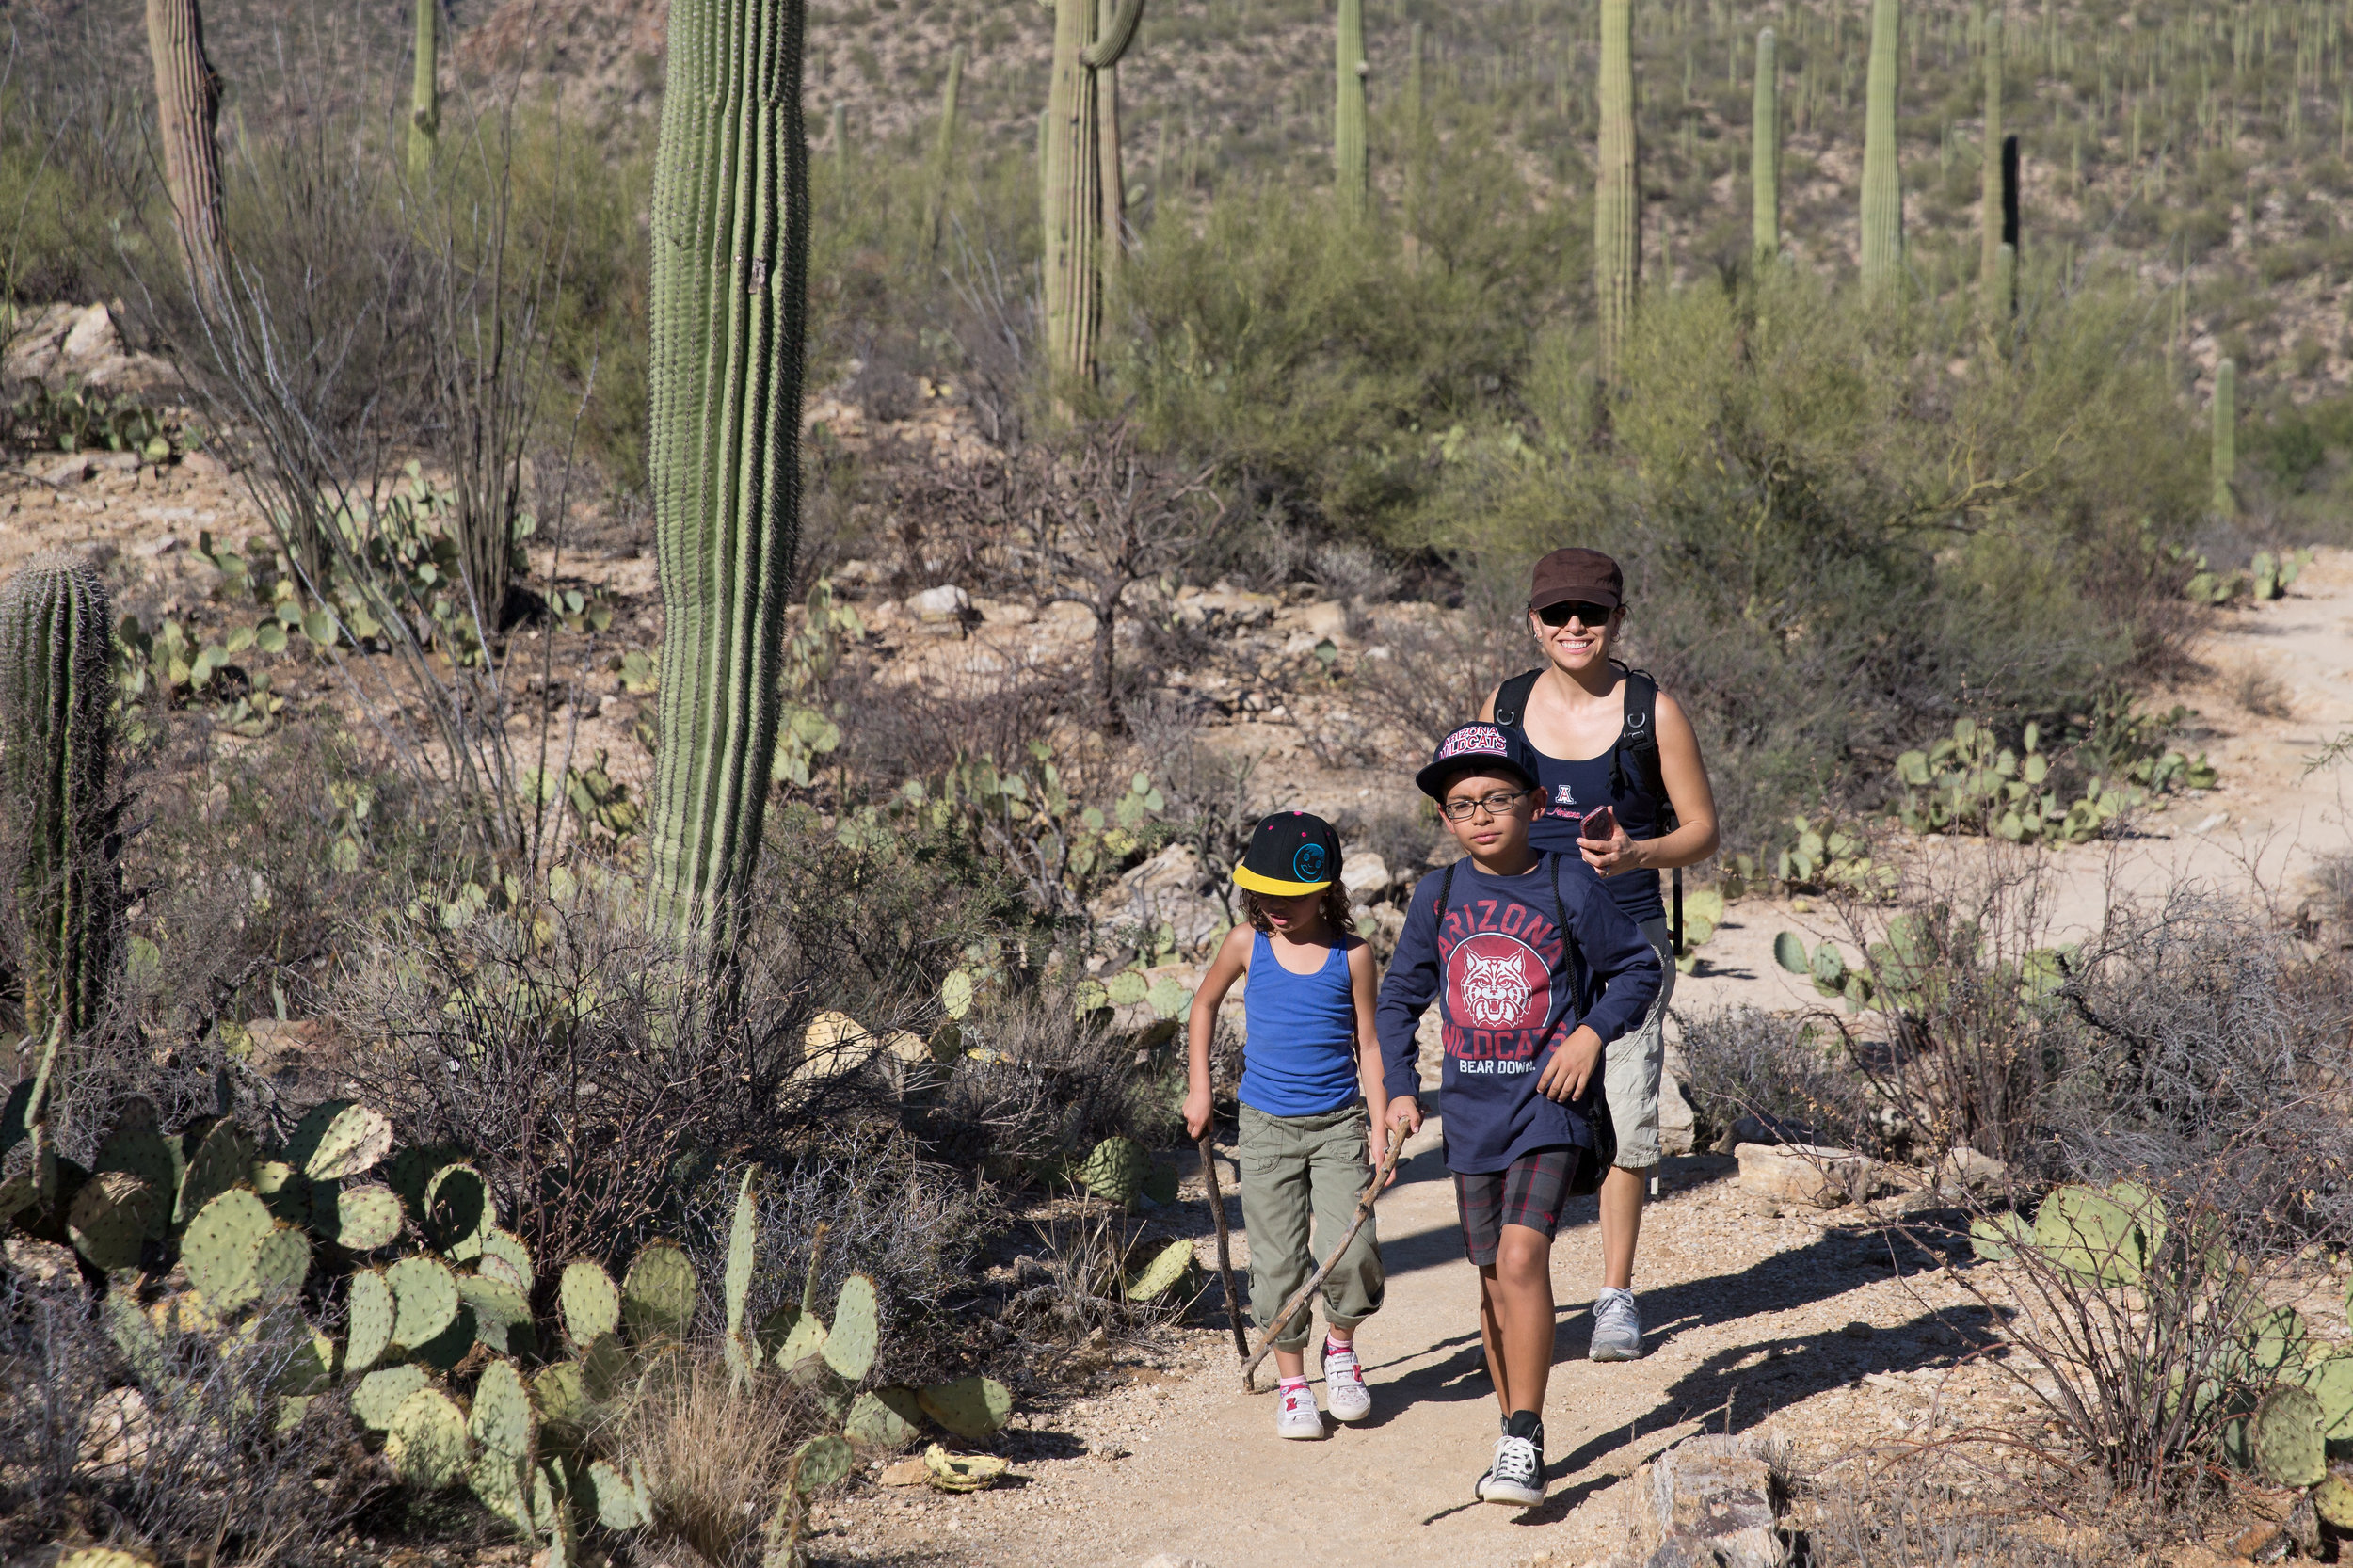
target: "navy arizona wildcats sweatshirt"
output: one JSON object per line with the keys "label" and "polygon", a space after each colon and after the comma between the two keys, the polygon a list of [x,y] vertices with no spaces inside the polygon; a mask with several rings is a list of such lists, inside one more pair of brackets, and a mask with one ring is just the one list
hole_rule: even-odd
{"label": "navy arizona wildcats sweatshirt", "polygon": [[[1455,863],[1446,910],[1435,907],[1447,872],[1433,872],[1418,883],[1379,994],[1375,1017],[1388,1094],[1420,1096],[1416,1026],[1433,999],[1441,1008],[1444,1064],[1440,1087],[1447,1164],[1454,1173],[1476,1174],[1502,1171],[1526,1153],[1545,1147],[1591,1145],[1592,1135],[1582,1113],[1538,1093],[1537,1080],[1549,1051],[1583,1022],[1608,1045],[1643,1020],[1664,979],[1657,952],[1596,878],[1547,853],[1523,874],[1504,878],[1480,871],[1468,857]],[[1556,906],[1586,965],[1587,1010],[1579,1017],[1572,972],[1555,918]],[[1602,1063],[1597,1061],[1588,1097],[1600,1088]]]}

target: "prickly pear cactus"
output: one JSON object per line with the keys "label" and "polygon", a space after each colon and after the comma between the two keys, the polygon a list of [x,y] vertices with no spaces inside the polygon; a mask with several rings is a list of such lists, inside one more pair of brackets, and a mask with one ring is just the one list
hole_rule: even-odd
{"label": "prickly pear cactus", "polygon": [[1123,1206],[1133,1203],[1151,1169],[1150,1154],[1133,1140],[1120,1135],[1099,1142],[1080,1166],[1077,1175],[1080,1183],[1096,1196]]}
{"label": "prickly pear cactus", "polygon": [[2300,1488],[2314,1486],[2325,1479],[2327,1472],[2322,1413],[2318,1401],[2303,1388],[2282,1384],[2266,1393],[2253,1417],[2253,1448],[2259,1472],[2277,1485]]}

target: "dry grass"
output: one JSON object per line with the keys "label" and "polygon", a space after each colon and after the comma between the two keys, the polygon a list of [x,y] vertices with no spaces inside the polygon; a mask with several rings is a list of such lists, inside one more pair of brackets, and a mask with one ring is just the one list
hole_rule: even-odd
{"label": "dry grass", "polygon": [[806,1396],[774,1378],[758,1378],[737,1385],[719,1356],[690,1348],[669,1357],[614,1427],[619,1448],[641,1464],[655,1505],[656,1528],[719,1568],[759,1561],[763,1529],[776,1510],[793,1452],[819,1427],[813,1405]]}
{"label": "dry grass", "polygon": [[2293,716],[2293,704],[2286,686],[2265,664],[2249,660],[2228,674],[2229,690],[2235,704],[2246,712],[2258,717],[2283,719]]}

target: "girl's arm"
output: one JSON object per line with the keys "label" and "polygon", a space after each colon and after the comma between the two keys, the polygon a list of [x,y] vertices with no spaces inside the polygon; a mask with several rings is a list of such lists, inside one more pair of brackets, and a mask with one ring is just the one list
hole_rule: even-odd
{"label": "girl's arm", "polygon": [[1403,1136],[1387,1128],[1388,1098],[1385,1067],[1375,1031],[1374,1011],[1378,977],[1369,946],[1360,939],[1347,953],[1356,1028],[1355,1046],[1361,1089],[1366,1100],[1373,1136],[1369,1139],[1368,1160],[1377,1169],[1391,1138]]}
{"label": "girl's arm", "polygon": [[1182,1111],[1189,1136],[1197,1142],[1209,1132],[1213,1114],[1212,1089],[1209,1055],[1218,1011],[1235,980],[1246,973],[1254,932],[1249,926],[1236,926],[1227,933],[1194,995],[1188,1014],[1188,1092]]}

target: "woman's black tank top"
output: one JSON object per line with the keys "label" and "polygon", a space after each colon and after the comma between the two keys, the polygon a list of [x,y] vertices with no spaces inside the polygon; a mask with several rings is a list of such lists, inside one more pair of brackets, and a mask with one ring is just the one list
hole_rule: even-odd
{"label": "woman's black tank top", "polygon": [[[1577,845],[1585,814],[1608,803],[1630,838],[1643,840],[1659,836],[1665,816],[1664,804],[1649,794],[1639,770],[1621,755],[1624,737],[1623,721],[1619,740],[1599,757],[1584,760],[1555,759],[1529,743],[1547,800],[1529,833],[1530,844],[1536,851],[1558,853],[1574,865],[1587,866]],[[1622,872],[1599,881],[1624,912],[1638,922],[1665,917],[1658,872],[1653,869]]]}

